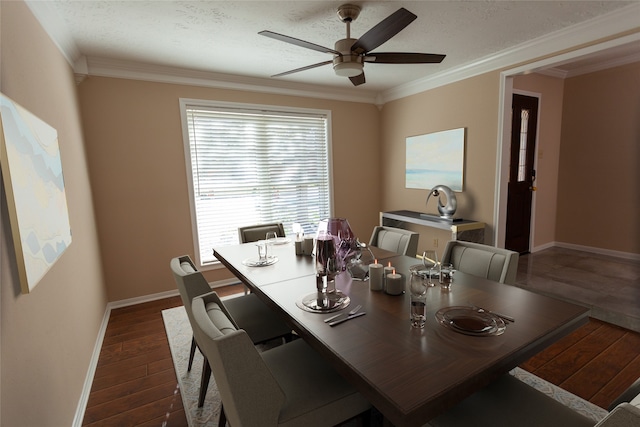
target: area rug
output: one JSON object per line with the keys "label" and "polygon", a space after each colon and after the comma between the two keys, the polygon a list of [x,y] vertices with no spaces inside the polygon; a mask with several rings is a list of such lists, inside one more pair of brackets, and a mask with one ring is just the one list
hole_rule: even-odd
{"label": "area rug", "polygon": [[[162,311],[163,318],[186,415],[190,427],[212,427],[217,426],[220,409],[220,398],[213,375],[209,384],[204,405],[201,409],[197,405],[203,360],[202,356],[197,350],[191,371],[187,373],[187,369],[192,332],[184,307],[177,307]],[[527,384],[587,417],[597,422],[607,415],[607,411],[520,368],[515,368],[510,373]]]}

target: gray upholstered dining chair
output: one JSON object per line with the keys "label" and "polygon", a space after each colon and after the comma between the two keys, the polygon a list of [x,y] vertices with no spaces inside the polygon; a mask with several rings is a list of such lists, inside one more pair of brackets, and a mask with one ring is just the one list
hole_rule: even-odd
{"label": "gray upholstered dining chair", "polygon": [[301,339],[261,352],[257,350],[244,330],[237,330],[223,317],[209,315],[208,306],[216,301],[207,295],[193,299],[193,315],[200,335],[204,337],[200,345],[210,363],[222,402],[219,427],[225,426],[227,417],[231,426],[257,427],[274,426],[332,426],[364,413],[368,416],[371,407],[368,401],[335,371],[320,355]]}
{"label": "gray upholstered dining chair", "polygon": [[[268,307],[254,294],[249,294],[228,299],[223,303],[219,301],[217,310],[229,317],[236,328],[241,328],[245,330],[252,342],[256,344],[281,337],[287,341],[291,340],[292,330],[273,310]],[[174,258],[169,263],[192,328],[194,332],[192,339],[188,367],[190,372],[196,348],[200,346],[200,340],[196,333],[192,312],[192,299],[198,296],[211,293],[212,290],[202,273],[198,271],[188,255]],[[209,380],[210,368],[205,356],[200,392],[199,407],[203,404]]]}
{"label": "gray upholstered dining chair", "polygon": [[407,256],[415,257],[417,253],[417,249],[419,238],[419,233],[403,229],[385,226],[376,226],[373,231],[372,235],[370,239],[369,245]]}
{"label": "gray upholstered dining chair", "polygon": [[500,283],[511,284],[515,283],[518,265],[519,254],[513,251],[482,244],[455,240],[447,242],[441,261],[443,263],[449,263],[453,265],[455,269],[472,275],[489,279]]}
{"label": "gray upholstered dining chair", "polygon": [[284,228],[282,223],[269,223],[265,224],[261,224],[249,226],[239,227],[238,230],[238,234],[240,243],[244,243],[253,242],[265,239],[267,232],[274,231],[276,232],[278,237],[285,237],[285,233]]}

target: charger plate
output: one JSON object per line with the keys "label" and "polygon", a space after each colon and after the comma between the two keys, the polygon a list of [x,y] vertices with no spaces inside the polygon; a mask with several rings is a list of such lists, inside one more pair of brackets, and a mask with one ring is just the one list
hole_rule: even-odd
{"label": "charger plate", "polygon": [[506,329],[505,322],[500,318],[490,313],[478,311],[472,307],[464,306],[453,306],[443,308],[437,311],[435,315],[437,321],[445,327],[459,333],[474,336],[494,336],[501,335]]}
{"label": "charger plate", "polygon": [[[426,279],[429,275],[429,269],[424,267],[424,265],[420,264],[416,264],[418,265],[414,265],[409,268],[410,271],[415,271],[420,275]],[[436,268],[432,269],[431,270],[431,278],[437,278],[439,277],[439,273]]]}
{"label": "charger plate", "polygon": [[276,256],[268,256],[266,260],[261,260],[258,258],[248,258],[242,261],[242,264],[246,266],[253,267],[261,267],[268,266],[274,264],[278,261],[278,257]]}
{"label": "charger plate", "polygon": [[296,302],[296,305],[301,309],[305,311],[319,313],[327,313],[340,310],[347,307],[350,303],[350,297],[339,290],[334,291],[336,292],[328,293],[320,293],[316,292],[305,296]]}

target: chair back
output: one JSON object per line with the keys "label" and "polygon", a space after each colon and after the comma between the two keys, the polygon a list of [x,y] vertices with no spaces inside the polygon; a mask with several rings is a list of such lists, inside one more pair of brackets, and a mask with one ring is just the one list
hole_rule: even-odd
{"label": "chair back", "polygon": [[[195,322],[192,310],[192,300],[196,297],[211,293],[212,290],[202,273],[198,271],[189,256],[185,255],[180,257],[173,258],[170,262],[170,266],[191,326],[193,330],[193,335],[199,347],[202,340],[202,336],[198,332],[194,326]],[[237,326],[225,308],[220,304],[221,310],[226,311],[225,315],[230,318],[236,328]]]}
{"label": "chair back", "polygon": [[280,412],[285,400],[284,393],[247,334],[244,330],[238,330],[223,334],[215,318],[208,315],[205,300],[201,297],[195,297],[192,307],[195,323],[194,327],[203,338],[198,344],[208,360],[220,394],[225,413],[230,425],[252,427],[277,426]]}
{"label": "chair back", "polygon": [[278,237],[285,237],[285,233],[284,228],[282,223],[270,223],[266,224],[261,224],[249,226],[241,227],[238,228],[238,234],[240,243],[244,243],[253,242],[265,239],[267,232],[274,231],[276,232]]}
{"label": "chair back", "polygon": [[211,292],[211,288],[201,272],[197,270],[193,262],[188,255],[173,258],[169,263],[184,306],[190,315],[192,298]]}
{"label": "chair back", "polygon": [[500,283],[511,284],[515,283],[517,273],[519,254],[513,251],[482,244],[463,241],[449,241],[445,248],[442,259],[442,263],[451,263],[455,269],[472,275],[489,279]]}
{"label": "chair back", "polygon": [[417,249],[419,238],[419,233],[403,229],[385,226],[376,226],[373,231],[369,244],[371,246],[377,247],[403,255],[415,257],[417,253]]}

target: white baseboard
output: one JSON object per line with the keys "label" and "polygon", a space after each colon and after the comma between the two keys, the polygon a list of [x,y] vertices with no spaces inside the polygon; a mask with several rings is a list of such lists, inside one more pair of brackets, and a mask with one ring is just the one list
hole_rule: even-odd
{"label": "white baseboard", "polygon": [[107,304],[103,318],[94,347],[87,374],[85,380],[72,425],[74,427],[81,427],[88,402],[89,397],[102,346],[111,311],[109,304]]}
{"label": "white baseboard", "polygon": [[555,241],[543,245],[537,246],[530,251],[533,253],[538,252],[553,247],[558,247],[576,250],[609,256],[640,261],[640,254],[618,251],[600,248],[593,247]]}
{"label": "white baseboard", "polygon": [[[107,303],[101,326],[99,330],[82,391],[75,414],[72,427],[81,427],[88,402],[89,397],[98,362],[111,312],[114,309],[162,299],[179,295],[179,290],[174,290]],[[231,278],[209,283],[212,289],[225,286],[242,283],[235,278]]]}
{"label": "white baseboard", "polygon": [[531,253],[535,253],[540,251],[554,247],[557,244],[554,242],[550,242],[539,246],[537,246],[531,249]]}

